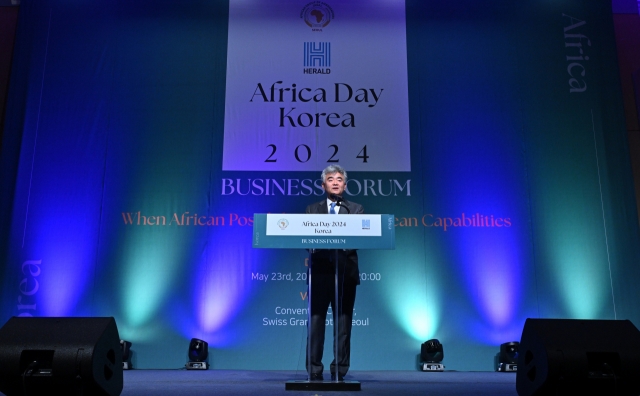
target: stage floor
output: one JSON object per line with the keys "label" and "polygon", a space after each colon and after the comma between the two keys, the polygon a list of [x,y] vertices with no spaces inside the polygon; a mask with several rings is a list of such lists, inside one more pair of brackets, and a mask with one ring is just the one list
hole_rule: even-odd
{"label": "stage floor", "polygon": [[196,370],[129,370],[124,372],[124,383],[123,396],[139,396],[162,395],[183,396],[218,395],[239,395],[258,394],[262,396],[275,395],[316,395],[320,396],[330,394],[353,395],[392,395],[403,396],[407,395],[438,396],[516,396],[515,381],[515,373],[481,372],[457,372],[453,371],[437,372],[402,371],[353,371],[346,376],[345,381],[360,381],[362,391],[285,391],[285,382],[295,380],[305,380],[305,372],[286,371]]}

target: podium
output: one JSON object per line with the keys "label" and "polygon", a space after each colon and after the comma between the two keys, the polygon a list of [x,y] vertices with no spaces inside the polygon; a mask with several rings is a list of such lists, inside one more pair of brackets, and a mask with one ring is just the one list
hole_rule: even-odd
{"label": "podium", "polygon": [[[314,214],[254,214],[253,235],[253,247],[275,249],[307,249],[311,253],[318,249],[335,250],[335,299],[337,307],[331,307],[334,312],[341,312],[338,291],[338,251],[345,249],[395,249],[395,234],[394,215],[386,214],[364,214],[342,215]],[[333,381],[286,381],[285,390],[355,391],[361,390],[360,381],[339,381],[337,373]],[[309,267],[308,320],[307,324],[308,336],[307,349],[313,336],[309,325],[311,322],[312,272]],[[337,371],[339,359],[338,343],[334,342],[334,356]],[[339,331],[339,321],[334,321],[333,335],[335,340]],[[308,360],[306,366],[309,371],[310,364]],[[310,357],[309,349],[306,357]],[[309,259],[309,266],[313,265]]]}

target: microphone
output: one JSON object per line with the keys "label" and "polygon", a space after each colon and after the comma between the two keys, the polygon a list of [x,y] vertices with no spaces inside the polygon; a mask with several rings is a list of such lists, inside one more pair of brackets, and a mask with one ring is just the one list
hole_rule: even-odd
{"label": "microphone", "polygon": [[337,205],[338,205],[345,200],[341,196],[331,193],[330,195],[329,193],[329,198],[332,200],[336,201]]}
{"label": "microphone", "polygon": [[349,207],[347,206],[343,197],[335,194],[331,194],[330,193],[329,198],[336,201],[336,206],[339,206],[345,208],[349,214],[351,213]]}

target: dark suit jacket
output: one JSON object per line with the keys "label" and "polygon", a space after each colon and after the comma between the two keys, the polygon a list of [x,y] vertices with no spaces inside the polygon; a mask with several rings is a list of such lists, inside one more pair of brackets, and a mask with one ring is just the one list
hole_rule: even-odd
{"label": "dark suit jacket", "polygon": [[[344,274],[345,283],[360,284],[357,250],[338,250],[339,264],[339,274]],[[317,249],[311,254],[312,266],[312,274],[335,274],[335,267],[333,263],[335,255],[335,250]],[[354,202],[344,200],[341,204],[339,211],[340,216],[349,213],[342,205],[347,206],[350,210],[350,214],[363,214],[364,212],[363,206]],[[309,205],[306,209],[306,213],[313,214],[328,214],[327,201],[325,197],[322,201]]]}

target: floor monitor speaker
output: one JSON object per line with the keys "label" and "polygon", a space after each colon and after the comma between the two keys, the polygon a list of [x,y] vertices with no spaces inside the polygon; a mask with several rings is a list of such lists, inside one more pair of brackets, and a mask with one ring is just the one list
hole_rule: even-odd
{"label": "floor monitor speaker", "polygon": [[116,396],[121,394],[123,386],[122,355],[117,327],[113,317],[80,318],[52,317],[12,317],[0,330],[0,391],[8,396],[56,394],[65,395],[99,395]]}
{"label": "floor monitor speaker", "polygon": [[561,319],[526,319],[520,342],[516,379],[516,388],[519,396],[574,395],[586,394],[593,395],[640,395],[640,331],[628,320],[583,320]]}

